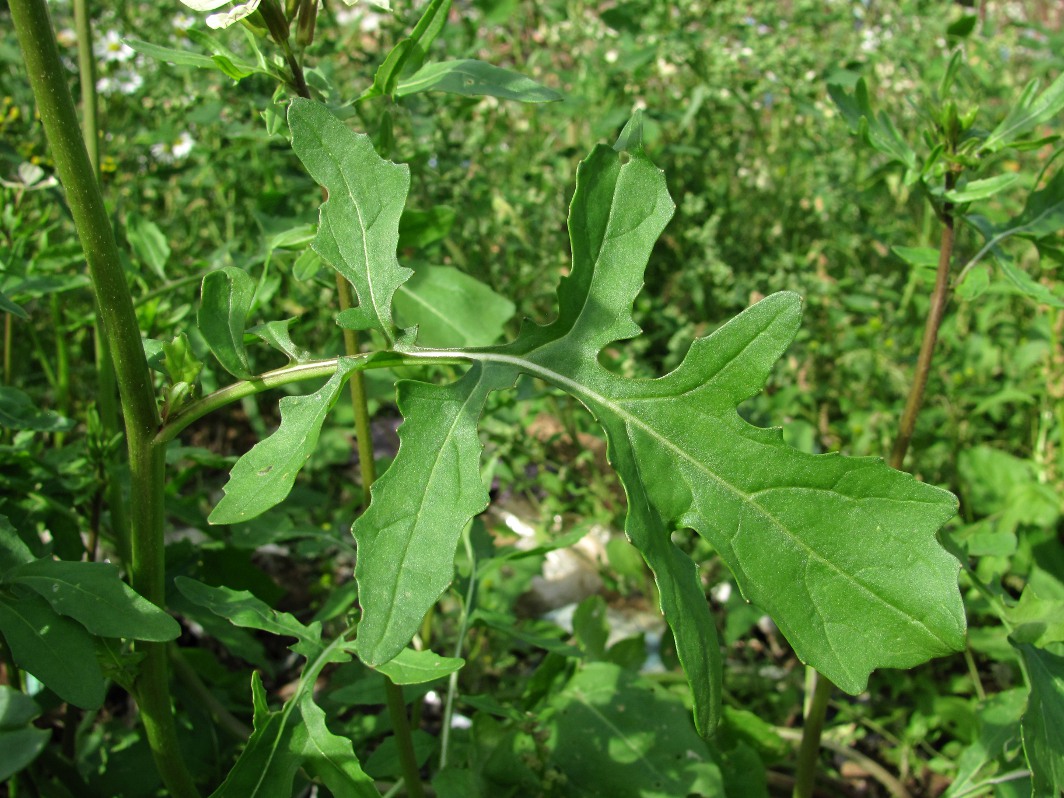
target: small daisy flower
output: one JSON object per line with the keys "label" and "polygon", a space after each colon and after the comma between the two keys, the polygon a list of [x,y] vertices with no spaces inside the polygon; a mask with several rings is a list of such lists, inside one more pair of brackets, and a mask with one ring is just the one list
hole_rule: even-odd
{"label": "small daisy flower", "polygon": [[182,131],[172,142],[163,142],[152,145],[151,152],[154,158],[160,163],[171,164],[184,159],[190,154],[195,142],[188,131]]}
{"label": "small daisy flower", "polygon": [[135,55],[134,50],[122,41],[120,34],[112,29],[94,43],[94,52],[98,59],[109,62],[125,62]]}

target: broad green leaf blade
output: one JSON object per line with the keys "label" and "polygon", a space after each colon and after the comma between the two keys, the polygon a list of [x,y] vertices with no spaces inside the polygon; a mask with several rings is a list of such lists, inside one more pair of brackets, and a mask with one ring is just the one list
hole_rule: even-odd
{"label": "broad green leaf blade", "polygon": [[1064,715],[1064,658],[1045,650],[1026,644],[1016,645],[1024,661],[1030,680],[1031,691],[1022,721],[1022,729],[1024,750],[1032,775],[1035,796],[1055,796],[1064,791],[1064,724],[1060,723]]}
{"label": "broad green leaf blade", "polygon": [[241,379],[251,378],[251,368],[243,341],[248,315],[255,295],[255,283],[244,270],[234,267],[225,267],[205,276],[202,282],[201,303],[197,316],[197,325],[209,347],[221,365],[232,375]]}
{"label": "broad green leaf blade", "polygon": [[82,624],[91,633],[99,636],[163,642],[175,639],[180,635],[180,626],[171,616],[135,592],[121,580],[117,567],[107,563],[57,561],[41,559],[17,567],[4,576],[4,582],[23,585],[33,590],[48,602],[57,613],[70,617]]}
{"label": "broad green leaf blade", "polygon": [[685,705],[676,695],[609,663],[591,663],[582,668],[549,702],[554,711],[545,724],[551,735],[546,742],[551,764],[566,776],[566,794],[585,796],[640,796],[644,798],[672,798],[689,795],[724,796],[724,784],[713,754],[692,726]]}
{"label": "broad green leaf blade", "polygon": [[302,753],[303,766],[309,774],[321,780],[335,798],[379,798],[380,794],[371,778],[364,772],[349,740],[334,734],[327,728],[325,712],[314,703],[312,696],[308,690],[299,701],[299,711],[305,736]]}
{"label": "broad green leaf blade", "polygon": [[520,74],[479,60],[466,59],[428,63],[409,78],[399,83],[395,93],[398,98],[425,91],[442,91],[463,96],[488,96],[530,103],[551,102],[563,99],[563,95]]}
{"label": "broad green leaf blade", "polygon": [[326,416],[335,403],[346,380],[352,371],[363,363],[357,359],[341,358],[336,371],[329,381],[316,392],[302,396],[289,396],[280,400],[281,423],[277,430],[268,438],[258,443],[237,461],[223,490],[225,495],[211,513],[207,521],[212,524],[233,524],[251,519],[283,501],[290,492],[299,471],[312,454]]}
{"label": "broad green leaf blade", "polygon": [[980,149],[989,152],[994,152],[1008,147],[1022,135],[1033,127],[1049,121],[1064,109],[1064,74],[1060,74],[1041,94],[1036,94],[1039,86],[1037,79],[1028,84],[1014,106],[1010,110],[1008,114],[987,137]]}
{"label": "broad green leaf blade", "polygon": [[399,322],[404,326],[418,326],[418,345],[429,347],[452,348],[483,346],[495,343],[503,333],[505,324],[516,312],[513,303],[498,294],[482,282],[452,267],[427,266],[418,268],[408,282],[400,287],[394,298],[394,308]]}
{"label": "broad green leaf blade", "polygon": [[105,685],[102,672],[95,656],[95,649],[89,633],[79,623],[58,614],[42,599],[34,595],[17,599],[0,596],[0,631],[16,664],[34,676],[64,700],[84,709],[92,710],[102,705],[105,695]]}
{"label": "broad green leaf blade", "polygon": [[444,387],[406,380],[398,385],[398,405],[405,420],[399,430],[400,447],[392,466],[373,484],[371,505],[352,525],[358,548],[356,575],[363,614],[357,629],[355,652],[367,664],[375,668],[397,656],[416,632],[426,612],[433,606],[452,581],[454,555],[463,527],[488,505],[488,496],[481,479],[479,463],[481,448],[476,426],[489,392],[512,383],[513,374],[502,375],[501,381],[488,380],[483,369],[474,367],[458,381]]}
{"label": "broad green leaf blade", "polygon": [[313,178],[327,189],[330,198],[321,206],[319,228],[313,244],[314,250],[352,284],[357,295],[358,306],[343,313],[343,325],[356,329],[377,329],[391,343],[395,339],[391,311],[392,298],[397,288],[409,278],[411,270],[399,266],[396,256],[399,222],[409,187],[409,168],[383,160],[376,153],[369,138],[351,131],[320,104],[298,98],[292,100],[288,115],[293,148]]}
{"label": "broad green leaf blade", "polygon": [[240,627],[258,629],[276,635],[295,637],[299,642],[291,649],[310,660],[317,656],[325,649],[321,640],[321,622],[312,622],[309,626],[301,623],[289,613],[277,611],[248,591],[236,591],[226,587],[214,587],[186,577],[175,578],[175,585],[187,599]]}
{"label": "broad green leaf blade", "polygon": [[32,699],[20,692],[6,685],[0,685],[0,758],[0,783],[7,781],[12,776],[26,767],[39,755],[49,741],[51,734],[47,729],[36,728],[32,721],[41,714],[40,709]]}
{"label": "broad green leaf blade", "polygon": [[405,647],[395,658],[377,667],[380,672],[385,674],[393,683],[401,685],[420,684],[441,678],[461,669],[465,663],[465,659],[441,656],[429,650],[419,651]]}
{"label": "broad green leaf blade", "polygon": [[29,395],[17,388],[6,386],[0,386],[0,427],[18,430],[30,430],[46,432],[53,432],[69,430],[74,426],[74,421],[64,417],[54,411],[38,409],[33,403]]}
{"label": "broad green leaf blade", "polygon": [[1064,308],[1064,298],[1059,297],[1047,286],[1035,280],[1028,274],[1016,265],[1012,257],[1000,249],[995,248],[993,252],[995,259],[1002,273],[1011,284],[1020,292],[1038,302],[1057,308]]}

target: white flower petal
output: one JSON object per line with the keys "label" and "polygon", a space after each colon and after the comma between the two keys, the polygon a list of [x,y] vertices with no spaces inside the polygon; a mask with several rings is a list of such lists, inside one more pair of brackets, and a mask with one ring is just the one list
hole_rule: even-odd
{"label": "white flower petal", "polygon": [[253,13],[258,7],[260,0],[250,0],[250,1],[237,6],[229,12],[222,14],[213,14],[207,17],[206,21],[208,26],[213,29],[218,29],[227,28],[233,24]]}
{"label": "white flower petal", "polygon": [[183,4],[197,11],[210,11],[227,4],[230,0],[180,0]]}

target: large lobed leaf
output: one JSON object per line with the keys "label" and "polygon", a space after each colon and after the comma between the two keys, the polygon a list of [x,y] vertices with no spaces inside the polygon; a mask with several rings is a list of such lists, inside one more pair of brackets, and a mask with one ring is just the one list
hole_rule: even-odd
{"label": "large lobed leaf", "polygon": [[[573,267],[559,288],[559,318],[544,327],[528,325],[511,345],[463,352],[475,365],[462,379],[446,387],[406,382],[400,386],[401,446],[393,465],[375,487],[369,511],[353,525],[359,548],[357,572],[363,614],[355,647],[359,656],[374,666],[398,654],[452,578],[454,553],[462,528],[488,501],[480,480],[477,423],[488,392],[511,385],[520,372],[539,377],[576,396],[607,430],[610,460],[622,479],[630,507],[625,530],[655,574],[664,612],[695,695],[698,731],[710,734],[719,714],[720,651],[695,565],[672,540],[674,532],[690,527],[711,543],[732,570],[745,596],[770,613],[801,657],[849,692],[861,691],[874,667],[907,667],[963,647],[965,620],[956,580],[959,564],[936,543],[935,532],[956,510],[952,495],[887,467],[880,459],[804,454],[785,445],[780,431],[754,428],[740,418],[736,406],[762,389],[771,369],[798,330],[802,304],[794,293],[776,293],[694,344],[679,369],[658,380],[628,380],[606,370],[597,360],[603,346],[639,334],[630,312],[652,247],[674,211],[662,174],[635,145],[629,153],[598,147],[580,167],[569,219]],[[456,351],[407,348],[408,356],[453,358]]]}

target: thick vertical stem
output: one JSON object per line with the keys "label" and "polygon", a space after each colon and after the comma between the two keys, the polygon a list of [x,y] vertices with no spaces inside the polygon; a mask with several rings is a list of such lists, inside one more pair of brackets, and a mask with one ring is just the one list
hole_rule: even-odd
{"label": "thick vertical stem", "polygon": [[[152,442],[160,422],[152,382],[143,353],[140,331],[109,219],[85,145],[60,58],[45,0],[8,0],[12,18],[44,129],[85,256],[97,301],[100,323],[111,349],[125,425],[130,462],[132,495],[132,551],[131,574],[134,589],[159,606],[163,606],[163,506],[164,450]],[[168,686],[166,650],[162,644],[147,645],[135,689],[150,746],[170,794],[176,798],[194,798],[198,795],[178,748]]]}
{"label": "thick vertical stem", "polygon": [[[955,236],[952,204],[947,202],[942,208],[942,229],[935,283],[913,380],[899,426],[899,432],[889,459],[889,466],[898,469],[902,468],[915,428],[916,420],[922,406],[938,335],[950,297],[949,277]],[[946,173],[946,191],[952,189],[954,182],[954,173]]]}

